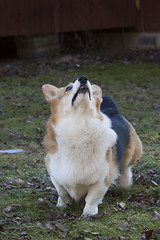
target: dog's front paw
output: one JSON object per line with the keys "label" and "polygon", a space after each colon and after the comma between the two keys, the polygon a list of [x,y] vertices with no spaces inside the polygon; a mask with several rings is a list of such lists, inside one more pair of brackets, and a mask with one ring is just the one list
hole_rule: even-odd
{"label": "dog's front paw", "polygon": [[66,208],[67,206],[67,205],[59,195],[58,200],[56,206],[60,208],[63,208],[61,207]]}
{"label": "dog's front paw", "polygon": [[92,205],[86,204],[85,208],[84,208],[82,216],[86,216],[84,217],[89,216],[93,216],[97,214],[98,214],[98,205],[96,204],[97,205]]}

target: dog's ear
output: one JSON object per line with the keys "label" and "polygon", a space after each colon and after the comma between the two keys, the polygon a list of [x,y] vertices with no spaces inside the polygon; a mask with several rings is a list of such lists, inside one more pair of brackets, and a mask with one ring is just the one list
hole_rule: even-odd
{"label": "dog's ear", "polygon": [[96,85],[92,85],[92,89],[93,95],[96,97],[94,98],[98,98],[101,102],[102,100],[102,91],[100,87]]}
{"label": "dog's ear", "polygon": [[47,102],[51,103],[51,102],[54,98],[58,97],[57,94],[58,96],[59,89],[58,88],[54,86],[49,84],[46,84],[42,86],[42,90],[44,95]]}

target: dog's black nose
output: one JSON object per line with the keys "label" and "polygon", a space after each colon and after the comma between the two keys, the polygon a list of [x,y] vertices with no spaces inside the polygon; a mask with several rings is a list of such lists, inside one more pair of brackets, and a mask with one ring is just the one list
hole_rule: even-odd
{"label": "dog's black nose", "polygon": [[82,84],[86,84],[88,79],[87,77],[83,76],[82,76],[78,78],[78,81]]}

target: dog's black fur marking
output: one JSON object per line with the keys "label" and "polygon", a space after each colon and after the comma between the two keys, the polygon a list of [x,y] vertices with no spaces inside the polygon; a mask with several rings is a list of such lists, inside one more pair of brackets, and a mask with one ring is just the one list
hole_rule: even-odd
{"label": "dog's black fur marking", "polygon": [[101,112],[108,116],[111,120],[112,124],[112,129],[116,132],[118,137],[116,145],[116,159],[119,166],[120,166],[125,153],[129,142],[129,127],[125,118],[121,115],[115,102],[111,97],[105,96],[107,97],[103,97],[103,100],[101,104]]}

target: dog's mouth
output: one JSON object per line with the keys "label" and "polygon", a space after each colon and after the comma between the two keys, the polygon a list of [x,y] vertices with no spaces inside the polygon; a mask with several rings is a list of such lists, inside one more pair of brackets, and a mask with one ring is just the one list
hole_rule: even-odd
{"label": "dog's mouth", "polygon": [[73,105],[76,99],[79,94],[84,94],[84,96],[87,92],[89,94],[89,98],[91,101],[91,96],[90,91],[87,85],[81,85],[78,90],[73,97],[72,101],[72,105]]}

